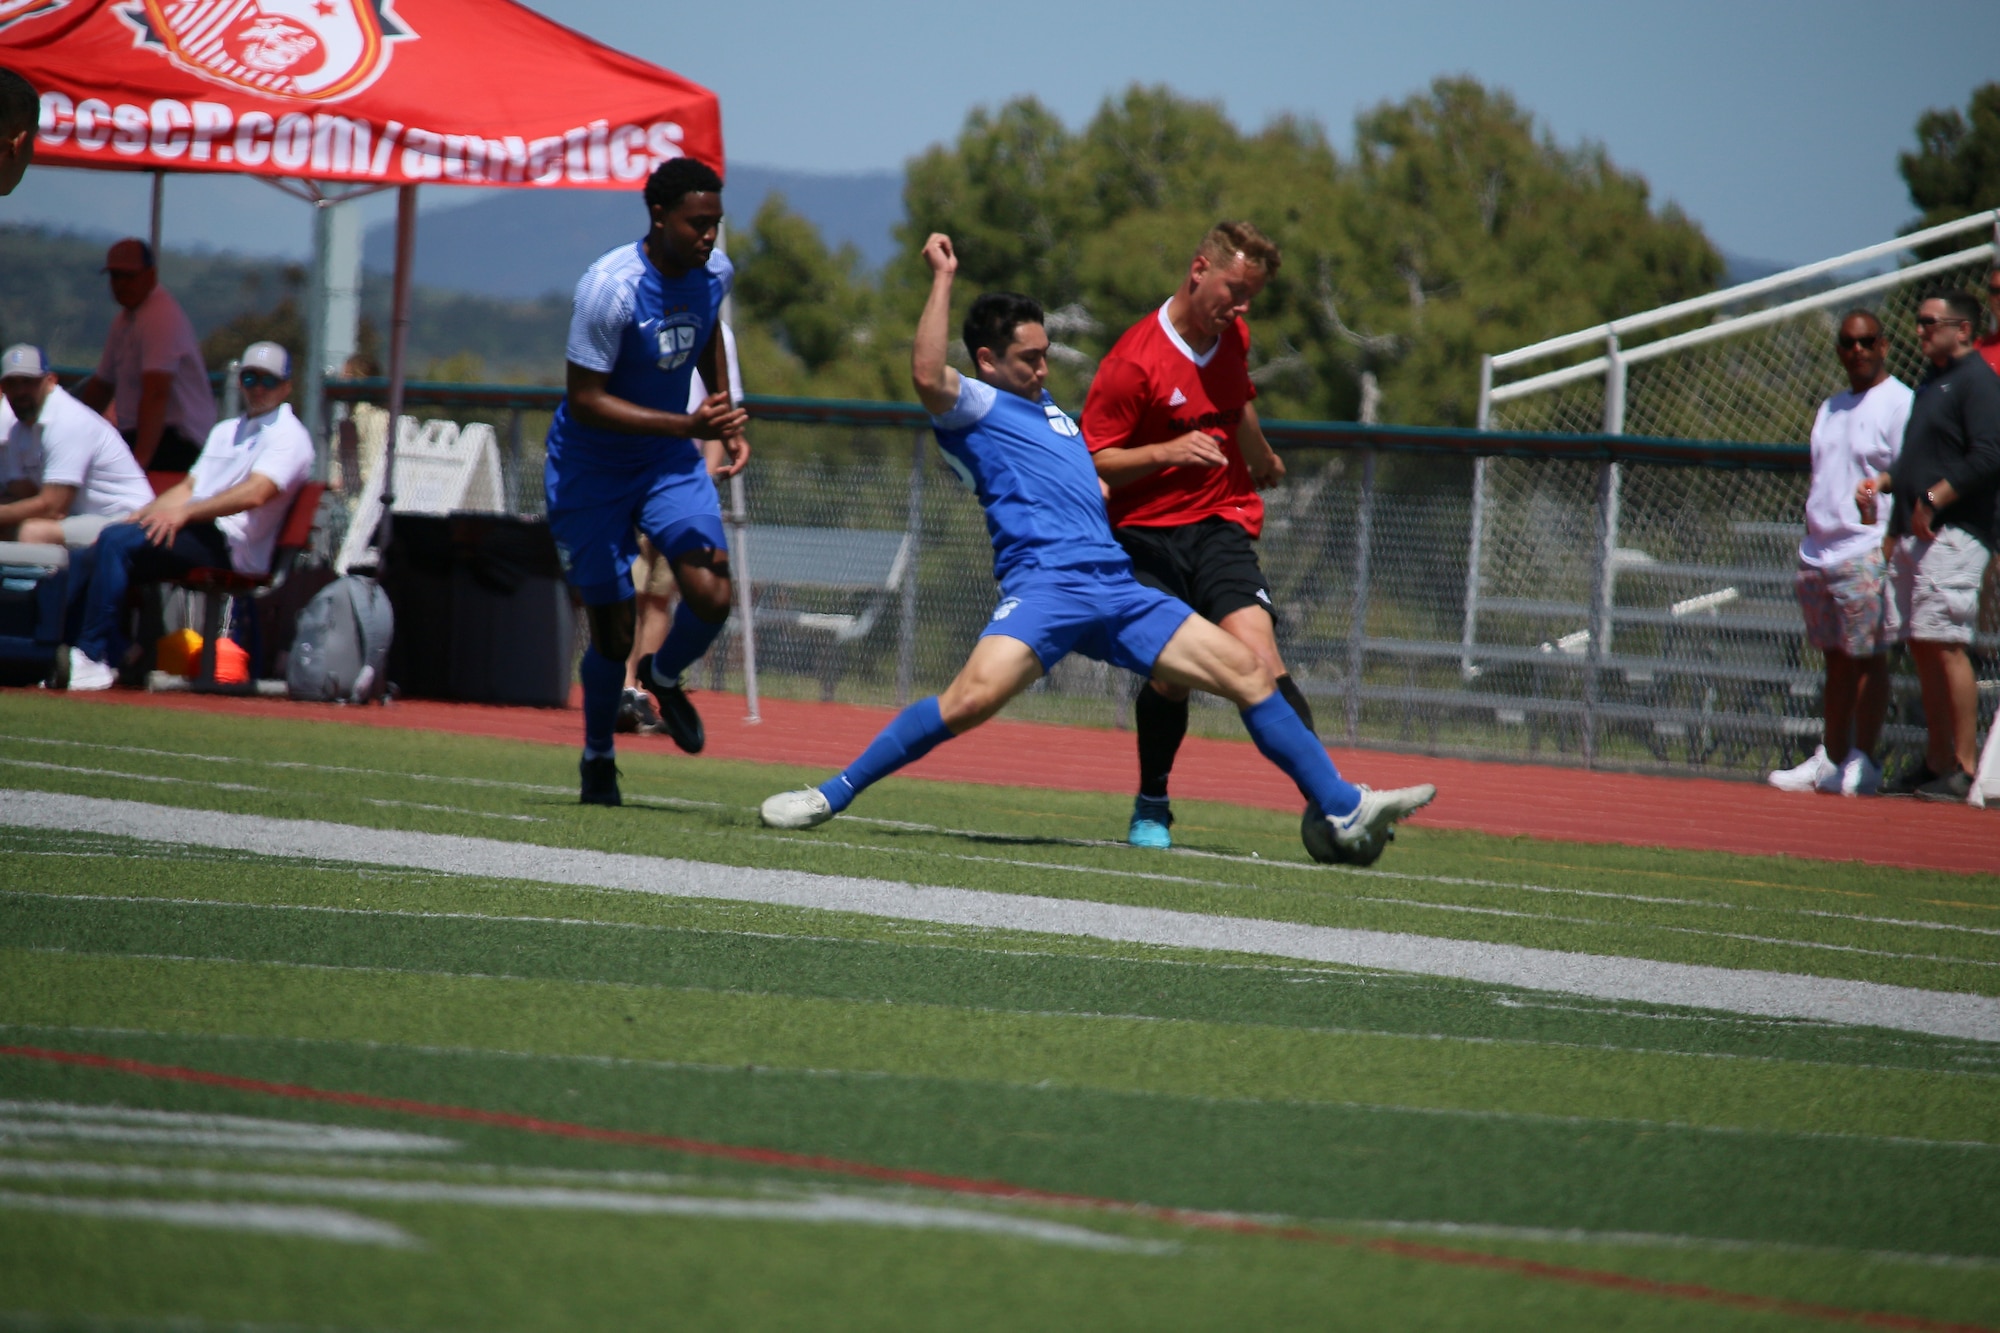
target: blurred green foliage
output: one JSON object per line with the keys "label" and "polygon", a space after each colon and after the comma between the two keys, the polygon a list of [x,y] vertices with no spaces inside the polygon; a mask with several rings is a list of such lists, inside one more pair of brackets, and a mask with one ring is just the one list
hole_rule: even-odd
{"label": "blurred green foliage", "polygon": [[1057,344],[1051,388],[1066,405],[1079,405],[1097,360],[1125,328],[1171,294],[1205,229],[1223,217],[1251,219],[1283,247],[1284,263],[1252,311],[1253,365],[1267,416],[1350,419],[1358,414],[1360,373],[1373,370],[1383,387],[1383,420],[1417,424],[1472,424],[1478,356],[1712,289],[1723,274],[1723,259],[1698,227],[1670,204],[1655,208],[1643,178],[1617,168],[1600,145],[1560,146],[1506,94],[1457,77],[1358,117],[1353,150],[1343,156],[1314,123],[1282,118],[1247,134],[1215,105],[1135,85],[1075,133],[1031,96],[971,112],[954,143],[935,146],[909,163],[902,256],[871,282],[850,255],[830,253],[805,222],[774,202],[760,213],[740,256],[747,378],[760,392],[907,398],[907,345],[928,279],[917,251],[930,231],[950,232],[961,260],[960,302],[996,287],[1025,291],[1045,303]]}
{"label": "blurred green foliage", "polygon": [[[1953,220],[1979,210],[2000,207],[2000,81],[1975,88],[1964,115],[1956,108],[1925,111],[1914,127],[1919,148],[1899,154],[1898,164],[1913,203],[1923,212],[1911,230]],[[1952,252],[1976,241],[1977,237],[1959,236],[1920,251],[1925,258]]]}

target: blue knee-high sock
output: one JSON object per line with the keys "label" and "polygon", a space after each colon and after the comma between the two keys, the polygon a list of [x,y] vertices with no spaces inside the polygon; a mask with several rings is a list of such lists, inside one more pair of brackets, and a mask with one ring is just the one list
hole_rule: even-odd
{"label": "blue knee-high sock", "polygon": [[1242,719],[1258,749],[1293,780],[1301,792],[1328,814],[1347,815],[1358,806],[1360,797],[1357,787],[1341,778],[1324,747],[1281,694],[1276,692],[1261,702],[1240,712]]}
{"label": "blue knee-high sock", "polygon": [[862,790],[923,756],[952,735],[942,718],[937,699],[931,696],[910,705],[899,714],[846,770],[818,787],[836,812],[846,809]]}
{"label": "blue knee-high sock", "polygon": [[623,692],[624,664],[604,657],[594,645],[585,650],[579,668],[579,676],[582,684],[586,756],[599,757],[613,753],[615,723]]}
{"label": "blue knee-high sock", "polygon": [[727,619],[710,624],[700,619],[683,599],[676,607],[669,632],[653,660],[653,673],[656,680],[663,683],[675,682],[685,671],[703,656],[723,628]]}

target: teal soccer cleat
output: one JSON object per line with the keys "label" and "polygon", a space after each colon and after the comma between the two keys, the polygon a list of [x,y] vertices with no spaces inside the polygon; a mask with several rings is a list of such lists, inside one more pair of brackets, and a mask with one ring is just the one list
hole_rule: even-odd
{"label": "teal soccer cleat", "polygon": [[1172,848],[1172,839],[1170,829],[1173,819],[1167,800],[1138,796],[1135,800],[1127,841],[1131,846],[1160,850]]}

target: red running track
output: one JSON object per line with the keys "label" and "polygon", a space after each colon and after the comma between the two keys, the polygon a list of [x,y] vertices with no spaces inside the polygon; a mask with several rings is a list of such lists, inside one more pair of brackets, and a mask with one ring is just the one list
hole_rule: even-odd
{"label": "red running track", "polygon": [[[1757,783],[1707,778],[1591,772],[1569,767],[1458,759],[1339,748],[1331,752],[1343,775],[1379,787],[1434,781],[1440,796],[1414,822],[1420,825],[1544,839],[1800,857],[1939,871],[2000,873],[2000,812],[1904,799],[1860,800],[1782,793]],[[929,780],[1125,793],[1135,788],[1136,758],[1130,733],[1002,719],[943,746],[904,772]],[[581,746],[579,712],[408,700],[385,707],[343,707],[276,700],[113,691],[64,697],[81,706],[121,705],[434,731]],[[708,728],[706,758],[745,759],[836,771],[857,755],[891,715],[886,709],[767,698],[761,725],[747,725],[742,697],[703,691],[696,696]],[[1289,781],[1245,741],[1188,738],[1175,768],[1176,796],[1282,810],[1301,808]],[[665,737],[623,738],[620,744],[679,756]]]}

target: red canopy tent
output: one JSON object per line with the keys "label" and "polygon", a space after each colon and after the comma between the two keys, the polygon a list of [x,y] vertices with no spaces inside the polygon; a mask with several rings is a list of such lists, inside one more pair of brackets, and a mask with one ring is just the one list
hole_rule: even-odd
{"label": "red canopy tent", "polygon": [[714,93],[664,69],[612,50],[508,0],[0,0],[0,64],[19,71],[42,93],[37,163],[98,169],[236,173],[266,178],[323,202],[325,183],[346,183],[336,199],[396,186],[400,192],[389,373],[391,422],[401,414],[416,187],[424,183],[635,191],[658,163],[686,154],[723,170],[719,105]]}

